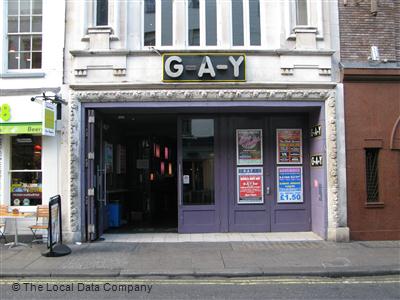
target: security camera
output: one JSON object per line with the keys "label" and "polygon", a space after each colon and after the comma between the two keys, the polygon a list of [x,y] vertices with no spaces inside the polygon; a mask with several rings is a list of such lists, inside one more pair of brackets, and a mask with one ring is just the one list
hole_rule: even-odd
{"label": "security camera", "polygon": [[35,97],[31,97],[30,101],[31,100],[33,103],[35,101]]}

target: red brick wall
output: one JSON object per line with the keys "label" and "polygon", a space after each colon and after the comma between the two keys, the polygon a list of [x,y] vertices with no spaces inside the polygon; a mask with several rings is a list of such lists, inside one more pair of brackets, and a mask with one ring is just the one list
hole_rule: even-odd
{"label": "red brick wall", "polygon": [[361,61],[366,62],[370,52],[370,47],[373,45],[379,48],[381,59],[395,60],[400,61],[400,0],[378,0],[378,12],[376,16],[372,16],[370,12],[370,0],[347,0],[347,6],[344,6],[344,0],[338,0],[339,4],[340,35],[341,47],[341,61]]}

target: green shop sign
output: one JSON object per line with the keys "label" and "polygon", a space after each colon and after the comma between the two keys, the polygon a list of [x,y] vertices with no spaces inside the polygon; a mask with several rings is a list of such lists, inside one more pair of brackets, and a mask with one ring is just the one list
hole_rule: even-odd
{"label": "green shop sign", "polygon": [[41,134],[42,132],[42,123],[40,122],[33,122],[31,123],[0,123],[0,134]]}

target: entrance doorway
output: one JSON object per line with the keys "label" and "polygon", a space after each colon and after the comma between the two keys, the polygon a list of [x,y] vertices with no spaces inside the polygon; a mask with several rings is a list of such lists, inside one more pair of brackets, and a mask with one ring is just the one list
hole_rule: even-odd
{"label": "entrance doorway", "polygon": [[168,232],[176,232],[178,227],[177,188],[177,119],[175,115],[167,114],[160,115],[136,114],[127,110],[123,111],[113,110],[88,110],[87,139],[87,158],[86,162],[88,191],[87,223],[89,240],[95,240],[105,233]]}
{"label": "entrance doorway", "polygon": [[188,233],[205,232],[258,232],[281,231],[311,231],[311,202],[309,158],[309,138],[306,134],[310,117],[305,113],[261,113],[243,114],[233,113],[181,115],[165,112],[158,114],[141,113],[128,109],[122,110],[110,109],[87,109],[86,140],[86,224],[88,240],[95,240],[105,233],[172,232]]}

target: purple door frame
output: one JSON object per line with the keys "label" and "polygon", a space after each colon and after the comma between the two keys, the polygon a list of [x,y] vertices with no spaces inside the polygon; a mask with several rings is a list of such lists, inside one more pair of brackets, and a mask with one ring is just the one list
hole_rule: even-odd
{"label": "purple door frame", "polygon": [[[212,113],[216,115],[222,116],[227,113],[247,113],[264,112],[266,113],[288,111],[298,111],[303,113],[307,112],[324,111],[324,102],[311,101],[307,102],[297,101],[292,101],[289,103],[283,103],[280,101],[259,101],[255,102],[241,101],[233,101],[182,102],[177,101],[163,102],[148,102],[109,102],[83,103],[81,111],[81,124],[86,124],[87,120],[87,112],[89,109],[124,108],[136,109],[138,112],[151,113],[155,111],[173,112],[186,114],[191,113]],[[233,188],[228,185],[228,168],[229,162],[226,154],[229,148],[229,140],[224,137],[224,133],[221,127],[227,127],[229,122],[228,118],[220,117],[218,121],[220,127],[216,128],[221,138],[221,143],[217,145],[220,164],[221,170],[215,174],[215,178],[220,184],[220,189],[216,189],[216,199],[226,199],[229,192]],[[91,217],[89,209],[86,205],[86,192],[91,183],[88,179],[88,172],[85,168],[85,164],[81,163],[81,191],[86,191],[81,194],[81,207],[85,208],[85,213],[81,215],[82,234],[88,241],[87,230],[88,219]],[[224,232],[229,231],[229,210],[219,209],[220,221],[219,231]],[[85,133],[86,128],[82,125],[81,136],[81,141],[85,141],[85,147],[81,147],[81,157],[86,157],[86,153],[88,144]],[[310,187],[309,176],[304,176],[304,187]],[[221,208],[227,206],[227,202],[220,200],[217,205]],[[318,215],[323,214],[322,218],[326,220],[326,212],[319,212]],[[309,160],[304,156],[304,167],[308,164]],[[320,178],[320,182],[326,182],[326,178]],[[264,172],[264,186],[267,179]],[[181,184],[179,177],[178,185],[180,188]],[[273,188],[271,195],[275,196]],[[304,130],[303,135],[308,131]],[[302,140],[305,142],[306,138]],[[309,152],[304,151],[305,154]]]}

